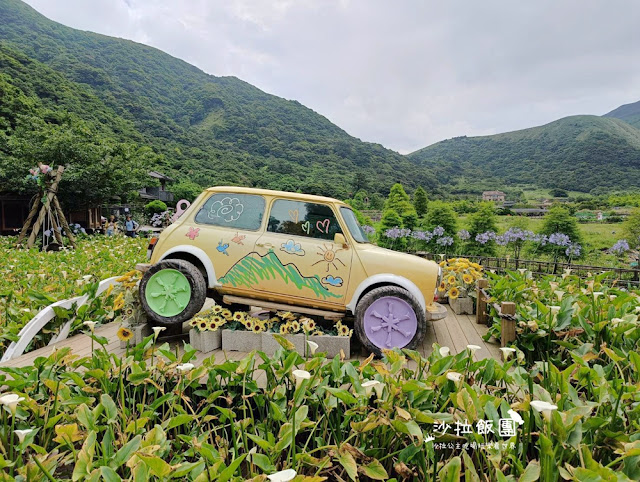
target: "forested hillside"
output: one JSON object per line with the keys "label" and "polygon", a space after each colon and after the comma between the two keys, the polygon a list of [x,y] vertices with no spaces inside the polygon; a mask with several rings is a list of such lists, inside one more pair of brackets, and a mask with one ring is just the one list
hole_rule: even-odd
{"label": "forested hillside", "polygon": [[469,182],[493,179],[497,187],[513,183],[526,184],[588,192],[597,187],[622,189],[640,186],[640,130],[620,120],[593,116],[570,116],[543,126],[490,136],[474,137],[460,137],[437,143],[408,155],[418,166],[430,169],[440,179],[464,179]]}
{"label": "forested hillside", "polygon": [[[407,158],[376,144],[364,143],[349,135],[322,116],[296,102],[270,95],[234,77],[215,77],[156,49],[130,41],[72,29],[48,20],[27,5],[17,0],[0,0],[0,42],[3,59],[0,69],[5,83],[45,108],[55,108],[59,114],[68,110],[91,124],[96,132],[118,141],[150,146],[160,157],[154,160],[158,168],[178,178],[188,178],[202,185],[232,183],[326,194],[343,197],[363,186],[371,191],[385,192],[395,181],[410,186],[434,187],[439,183],[427,169],[417,169]],[[20,154],[5,143],[3,164]],[[52,120],[41,117],[44,127]],[[38,71],[47,73],[42,78]]]}
{"label": "forested hillside", "polygon": [[640,101],[637,102],[623,105],[617,108],[606,114],[604,117],[611,117],[620,119],[640,129]]}

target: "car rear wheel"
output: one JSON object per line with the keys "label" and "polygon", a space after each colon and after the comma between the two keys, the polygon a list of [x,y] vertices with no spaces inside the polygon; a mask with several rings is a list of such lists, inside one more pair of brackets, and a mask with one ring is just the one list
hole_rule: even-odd
{"label": "car rear wheel", "polygon": [[365,295],[359,302],[356,308],[354,328],[359,339],[366,348],[378,356],[382,354],[383,349],[401,348],[414,349],[420,345],[424,336],[426,320],[425,315],[418,302],[407,290],[396,286],[384,286],[373,290]]}
{"label": "car rear wheel", "polygon": [[140,283],[140,300],[148,318],[159,325],[173,325],[189,320],[200,311],[206,299],[206,283],[204,277],[198,268],[187,261],[176,259],[168,259],[153,265],[146,271]]}

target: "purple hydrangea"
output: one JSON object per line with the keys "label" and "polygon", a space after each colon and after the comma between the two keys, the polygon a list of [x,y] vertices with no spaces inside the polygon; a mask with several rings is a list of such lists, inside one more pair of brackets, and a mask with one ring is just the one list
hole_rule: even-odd
{"label": "purple hydrangea", "polygon": [[490,241],[496,239],[496,233],[492,231],[486,231],[488,232],[481,233],[476,235],[475,240],[477,242],[480,244],[484,245]]}
{"label": "purple hydrangea", "polygon": [[547,241],[550,244],[554,244],[561,247],[567,247],[571,246],[571,240],[569,236],[563,233],[558,232],[550,235]]}
{"label": "purple hydrangea", "polygon": [[397,227],[391,228],[386,230],[384,234],[387,238],[394,239],[398,239],[401,235],[401,230],[400,228],[396,226]]}
{"label": "purple hydrangea", "polygon": [[411,230],[406,228],[402,228],[400,231],[400,237],[409,237],[411,234]]}
{"label": "purple hydrangea", "polygon": [[457,235],[459,239],[464,241],[469,239],[470,238],[470,234],[467,230],[463,229],[458,232]]}
{"label": "purple hydrangea", "polygon": [[365,234],[370,235],[375,233],[375,228],[371,226],[367,225],[365,225],[361,227],[363,228],[362,229]]}
{"label": "purple hydrangea", "polygon": [[436,236],[443,236],[445,232],[445,230],[443,227],[439,226],[437,226],[433,231],[433,235]]}
{"label": "purple hydrangea", "polygon": [[427,242],[431,240],[432,236],[433,235],[429,232],[421,231],[413,231],[411,235],[414,239],[421,241],[425,241]]}
{"label": "purple hydrangea", "polygon": [[565,253],[567,257],[579,257],[581,252],[581,245],[577,243],[574,243],[569,245],[566,250]]}
{"label": "purple hydrangea", "polygon": [[626,239],[620,239],[622,240],[618,240],[610,249],[610,252],[617,255],[621,255],[630,250],[630,247]]}
{"label": "purple hydrangea", "polygon": [[438,245],[445,246],[451,246],[454,242],[453,238],[449,236],[444,236],[439,238],[438,238],[436,242]]}

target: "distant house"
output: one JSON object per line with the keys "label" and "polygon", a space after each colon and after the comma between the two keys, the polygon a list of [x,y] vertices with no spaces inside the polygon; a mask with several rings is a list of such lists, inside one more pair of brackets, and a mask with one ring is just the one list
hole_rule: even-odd
{"label": "distant house", "polygon": [[171,192],[166,190],[166,183],[175,181],[173,179],[161,173],[154,171],[149,171],[149,177],[159,180],[160,186],[155,186],[142,188],[139,192],[140,198],[147,201],[158,200],[171,203],[174,199],[174,194]]}
{"label": "distant house", "polygon": [[500,202],[504,202],[506,196],[504,192],[500,191],[484,191],[482,194],[482,200],[485,201]]}
{"label": "distant house", "polygon": [[544,216],[549,210],[542,208],[513,208],[511,210],[513,214],[523,216]]}

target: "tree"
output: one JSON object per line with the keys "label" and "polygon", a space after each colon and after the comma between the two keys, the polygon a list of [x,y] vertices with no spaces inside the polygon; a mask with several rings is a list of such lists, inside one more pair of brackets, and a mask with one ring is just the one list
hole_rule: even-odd
{"label": "tree", "polygon": [[640,245],[640,208],[635,208],[627,218],[623,226],[625,236],[629,244],[632,249],[637,249]]}
{"label": "tree", "polygon": [[378,242],[379,245],[387,248],[393,247],[397,249],[403,246],[403,242],[406,246],[406,240],[402,239],[391,239],[385,236],[385,232],[388,230],[396,227],[401,228],[402,226],[402,219],[396,211],[392,209],[386,209],[383,213],[380,224]]}
{"label": "tree", "polygon": [[422,217],[426,214],[428,206],[428,202],[427,195],[426,191],[420,186],[415,190],[413,197],[413,204],[417,213],[418,217]]}
{"label": "tree", "polygon": [[192,202],[196,199],[196,197],[202,193],[203,189],[201,186],[189,180],[182,180],[177,183],[172,185],[171,185],[169,189],[174,195],[176,202],[183,199]]}
{"label": "tree", "polygon": [[458,228],[457,215],[450,205],[451,204],[438,200],[428,202],[428,208],[427,213],[424,219],[424,226],[428,229],[433,229],[438,226],[444,227],[445,235],[455,236]]}
{"label": "tree", "polygon": [[572,243],[581,243],[582,239],[578,223],[575,217],[572,216],[569,210],[561,206],[553,206],[544,217],[542,226],[540,233],[548,236],[555,233],[562,233],[568,236]]}
{"label": "tree", "polygon": [[469,239],[466,244],[464,254],[494,256],[496,253],[496,244],[494,240],[490,240],[484,244],[477,243],[475,239],[478,234],[489,232],[497,232],[497,226],[494,204],[485,202],[480,204],[477,212],[470,215]]}
{"label": "tree", "polygon": [[384,211],[391,210],[395,211],[402,218],[402,224],[398,227],[404,227],[409,229],[413,229],[417,223],[418,216],[414,207],[411,203],[408,195],[401,184],[397,183],[392,186],[384,207]]}

